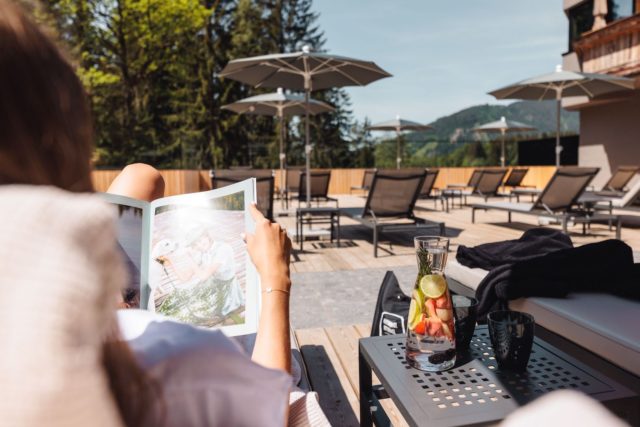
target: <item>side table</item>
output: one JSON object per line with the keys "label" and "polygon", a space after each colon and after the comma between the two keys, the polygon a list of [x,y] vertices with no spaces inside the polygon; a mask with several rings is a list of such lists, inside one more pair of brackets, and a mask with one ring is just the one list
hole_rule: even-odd
{"label": "side table", "polygon": [[[603,374],[593,369],[536,336],[527,372],[521,373],[500,371],[494,358],[486,326],[478,326],[472,340],[470,354],[463,360],[458,360],[454,368],[444,372],[423,372],[410,367],[405,359],[405,335],[398,335],[364,338],[359,341],[360,426],[371,426],[375,418],[377,425],[385,423],[386,415],[377,400],[390,396],[410,426],[454,426],[497,422],[519,407],[546,393],[561,389],[572,389],[580,391],[604,403],[632,424],[637,421],[639,400],[638,394]],[[381,386],[374,388],[372,384],[372,370],[381,381]]]}
{"label": "side table", "polygon": [[337,239],[338,247],[340,244],[340,210],[336,207],[309,207],[307,208],[300,208],[296,209],[296,238],[300,246],[300,250],[303,250],[304,234],[304,223],[313,224],[330,224],[330,238],[332,243],[334,238],[334,232]]}

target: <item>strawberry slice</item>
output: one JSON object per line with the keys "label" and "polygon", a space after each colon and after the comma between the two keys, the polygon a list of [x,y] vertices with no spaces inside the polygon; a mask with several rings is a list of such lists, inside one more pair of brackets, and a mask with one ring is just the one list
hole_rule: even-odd
{"label": "strawberry slice", "polygon": [[445,294],[435,300],[435,304],[437,308],[446,309],[451,308],[449,295],[447,291]]}
{"label": "strawberry slice", "polygon": [[430,317],[429,320],[428,331],[428,335],[433,336],[438,336],[442,334],[442,322],[439,318],[435,317]]}
{"label": "strawberry slice", "polygon": [[413,329],[414,333],[418,334],[419,335],[425,335],[427,328],[427,324],[428,320],[424,318],[424,314],[423,316],[423,320],[417,323]]}
{"label": "strawberry slice", "polygon": [[428,314],[428,317],[431,318],[437,317],[436,308],[436,304],[434,299],[428,299],[425,303],[425,307]]}

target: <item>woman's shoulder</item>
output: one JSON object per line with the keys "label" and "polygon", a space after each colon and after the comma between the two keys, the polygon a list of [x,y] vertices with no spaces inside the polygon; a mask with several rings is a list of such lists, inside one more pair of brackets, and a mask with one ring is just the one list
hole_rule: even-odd
{"label": "woman's shoulder", "polygon": [[159,314],[144,310],[134,309],[118,310],[118,323],[122,337],[129,345],[143,365],[153,365],[168,358],[183,357],[195,352],[214,352],[237,357],[246,357],[239,346],[221,331],[201,328],[173,320]]}
{"label": "woman's shoulder", "polygon": [[[234,341],[219,331],[202,329],[141,310],[119,310],[118,317],[123,335],[147,372],[162,385],[163,395],[167,411],[167,426],[187,425],[258,425],[267,420],[274,420],[266,425],[283,425],[288,393],[292,385],[290,376],[283,372],[266,368],[252,362]],[[247,404],[251,404],[253,411],[246,412]]]}

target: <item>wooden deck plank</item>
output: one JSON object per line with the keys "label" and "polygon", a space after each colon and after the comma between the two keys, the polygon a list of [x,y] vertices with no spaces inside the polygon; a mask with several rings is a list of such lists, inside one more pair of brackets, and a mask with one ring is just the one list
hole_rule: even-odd
{"label": "wooden deck plank", "polygon": [[[384,399],[379,401],[383,409],[393,426],[398,427],[404,427],[408,425],[404,418],[395,404],[391,399]],[[369,336],[370,329],[369,325],[354,325],[350,327],[356,334],[356,341],[362,338]],[[373,385],[378,385],[380,382],[376,375],[372,373],[372,381]],[[356,362],[355,368],[355,375],[358,376],[358,365]],[[356,361],[358,360],[357,357],[357,343],[356,346]]]}
{"label": "wooden deck plank", "polygon": [[297,330],[295,333],[308,370],[312,389],[318,393],[322,409],[333,426],[359,426],[359,403],[358,396],[353,389],[336,353],[323,328]]}
{"label": "wooden deck plank", "polygon": [[335,351],[355,393],[359,396],[358,356],[358,341],[361,336],[354,326],[336,326],[325,328],[325,331]]}

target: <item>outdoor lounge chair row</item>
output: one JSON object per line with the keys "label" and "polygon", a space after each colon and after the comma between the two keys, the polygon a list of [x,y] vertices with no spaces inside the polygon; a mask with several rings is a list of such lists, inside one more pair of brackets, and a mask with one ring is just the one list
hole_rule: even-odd
{"label": "outdoor lounge chair row", "polygon": [[[600,191],[595,191],[593,188],[587,187],[587,191],[591,192],[603,197],[622,198],[630,190],[626,187],[632,179],[640,170],[640,166],[621,166],[620,165]],[[532,202],[541,190],[533,188],[518,188],[513,190],[510,194],[515,197],[518,203],[521,196],[528,196],[532,197]]]}
{"label": "outdoor lounge chair row", "polygon": [[505,177],[508,169],[500,168],[498,169],[478,169],[474,170],[469,181],[466,186],[453,184],[450,184],[447,189],[442,190],[442,195],[447,201],[447,206],[450,198],[454,203],[456,198],[460,199],[460,205],[467,205],[467,197],[472,196],[477,196],[481,197],[486,201],[491,197],[497,196],[499,189],[503,183]]}
{"label": "outdoor lounge chair row", "polygon": [[489,202],[472,204],[472,223],[475,223],[476,210],[499,210],[508,212],[508,221],[511,222],[512,213],[531,215],[546,218],[561,224],[563,232],[567,232],[569,222],[581,223],[585,226],[595,221],[604,221],[610,225],[616,224],[616,238],[620,239],[621,229],[621,221],[619,216],[615,215],[597,213],[580,202],[580,197],[588,185],[598,172],[600,168],[570,167],[559,167],[545,188],[540,193],[534,203]]}
{"label": "outdoor lounge chair row", "polygon": [[[483,195],[490,197],[496,194],[500,186],[507,187],[520,187],[523,180],[529,169],[527,168],[513,168],[505,179],[506,169],[478,169],[474,170],[468,183],[464,184],[449,184],[447,189],[442,192],[452,192],[456,189],[461,193],[466,196],[474,194]],[[438,193],[435,184],[437,178],[439,173],[439,169],[427,168],[425,180],[419,196],[420,199],[424,199],[443,200],[442,193]],[[362,184],[359,186],[351,186],[351,193],[355,190],[366,191],[370,189],[373,177],[378,169],[370,169],[364,171]],[[404,172],[415,172],[420,173],[423,169],[413,168],[408,169],[403,169]],[[501,176],[503,180],[498,179]],[[504,175],[501,171],[505,171]]]}
{"label": "outdoor lounge chair row", "polygon": [[[222,187],[251,178],[256,178],[257,203],[260,210],[267,218],[273,220],[274,216],[274,212],[273,208],[275,188],[275,180],[273,171],[269,169],[226,169],[224,170],[214,170],[210,171],[211,184],[213,189]],[[328,190],[331,177],[331,171],[311,171],[311,200],[317,202],[334,202],[338,207],[338,200],[328,196]],[[296,175],[298,182],[295,193],[289,193],[287,189],[285,192],[288,207],[288,196],[292,194],[298,199],[298,203],[306,201],[306,177],[305,172],[301,172]]]}
{"label": "outdoor lounge chair row", "polygon": [[467,183],[449,184],[436,196],[443,202],[443,209],[449,211],[449,200],[453,206],[458,198],[460,207],[467,204],[467,198],[473,196],[482,197],[486,202],[489,198],[496,197],[508,197],[509,195],[504,193],[500,193],[500,187],[505,188],[518,189],[522,187],[522,181],[528,172],[529,168],[512,168],[507,175],[507,168],[493,168],[489,169],[474,169]]}

